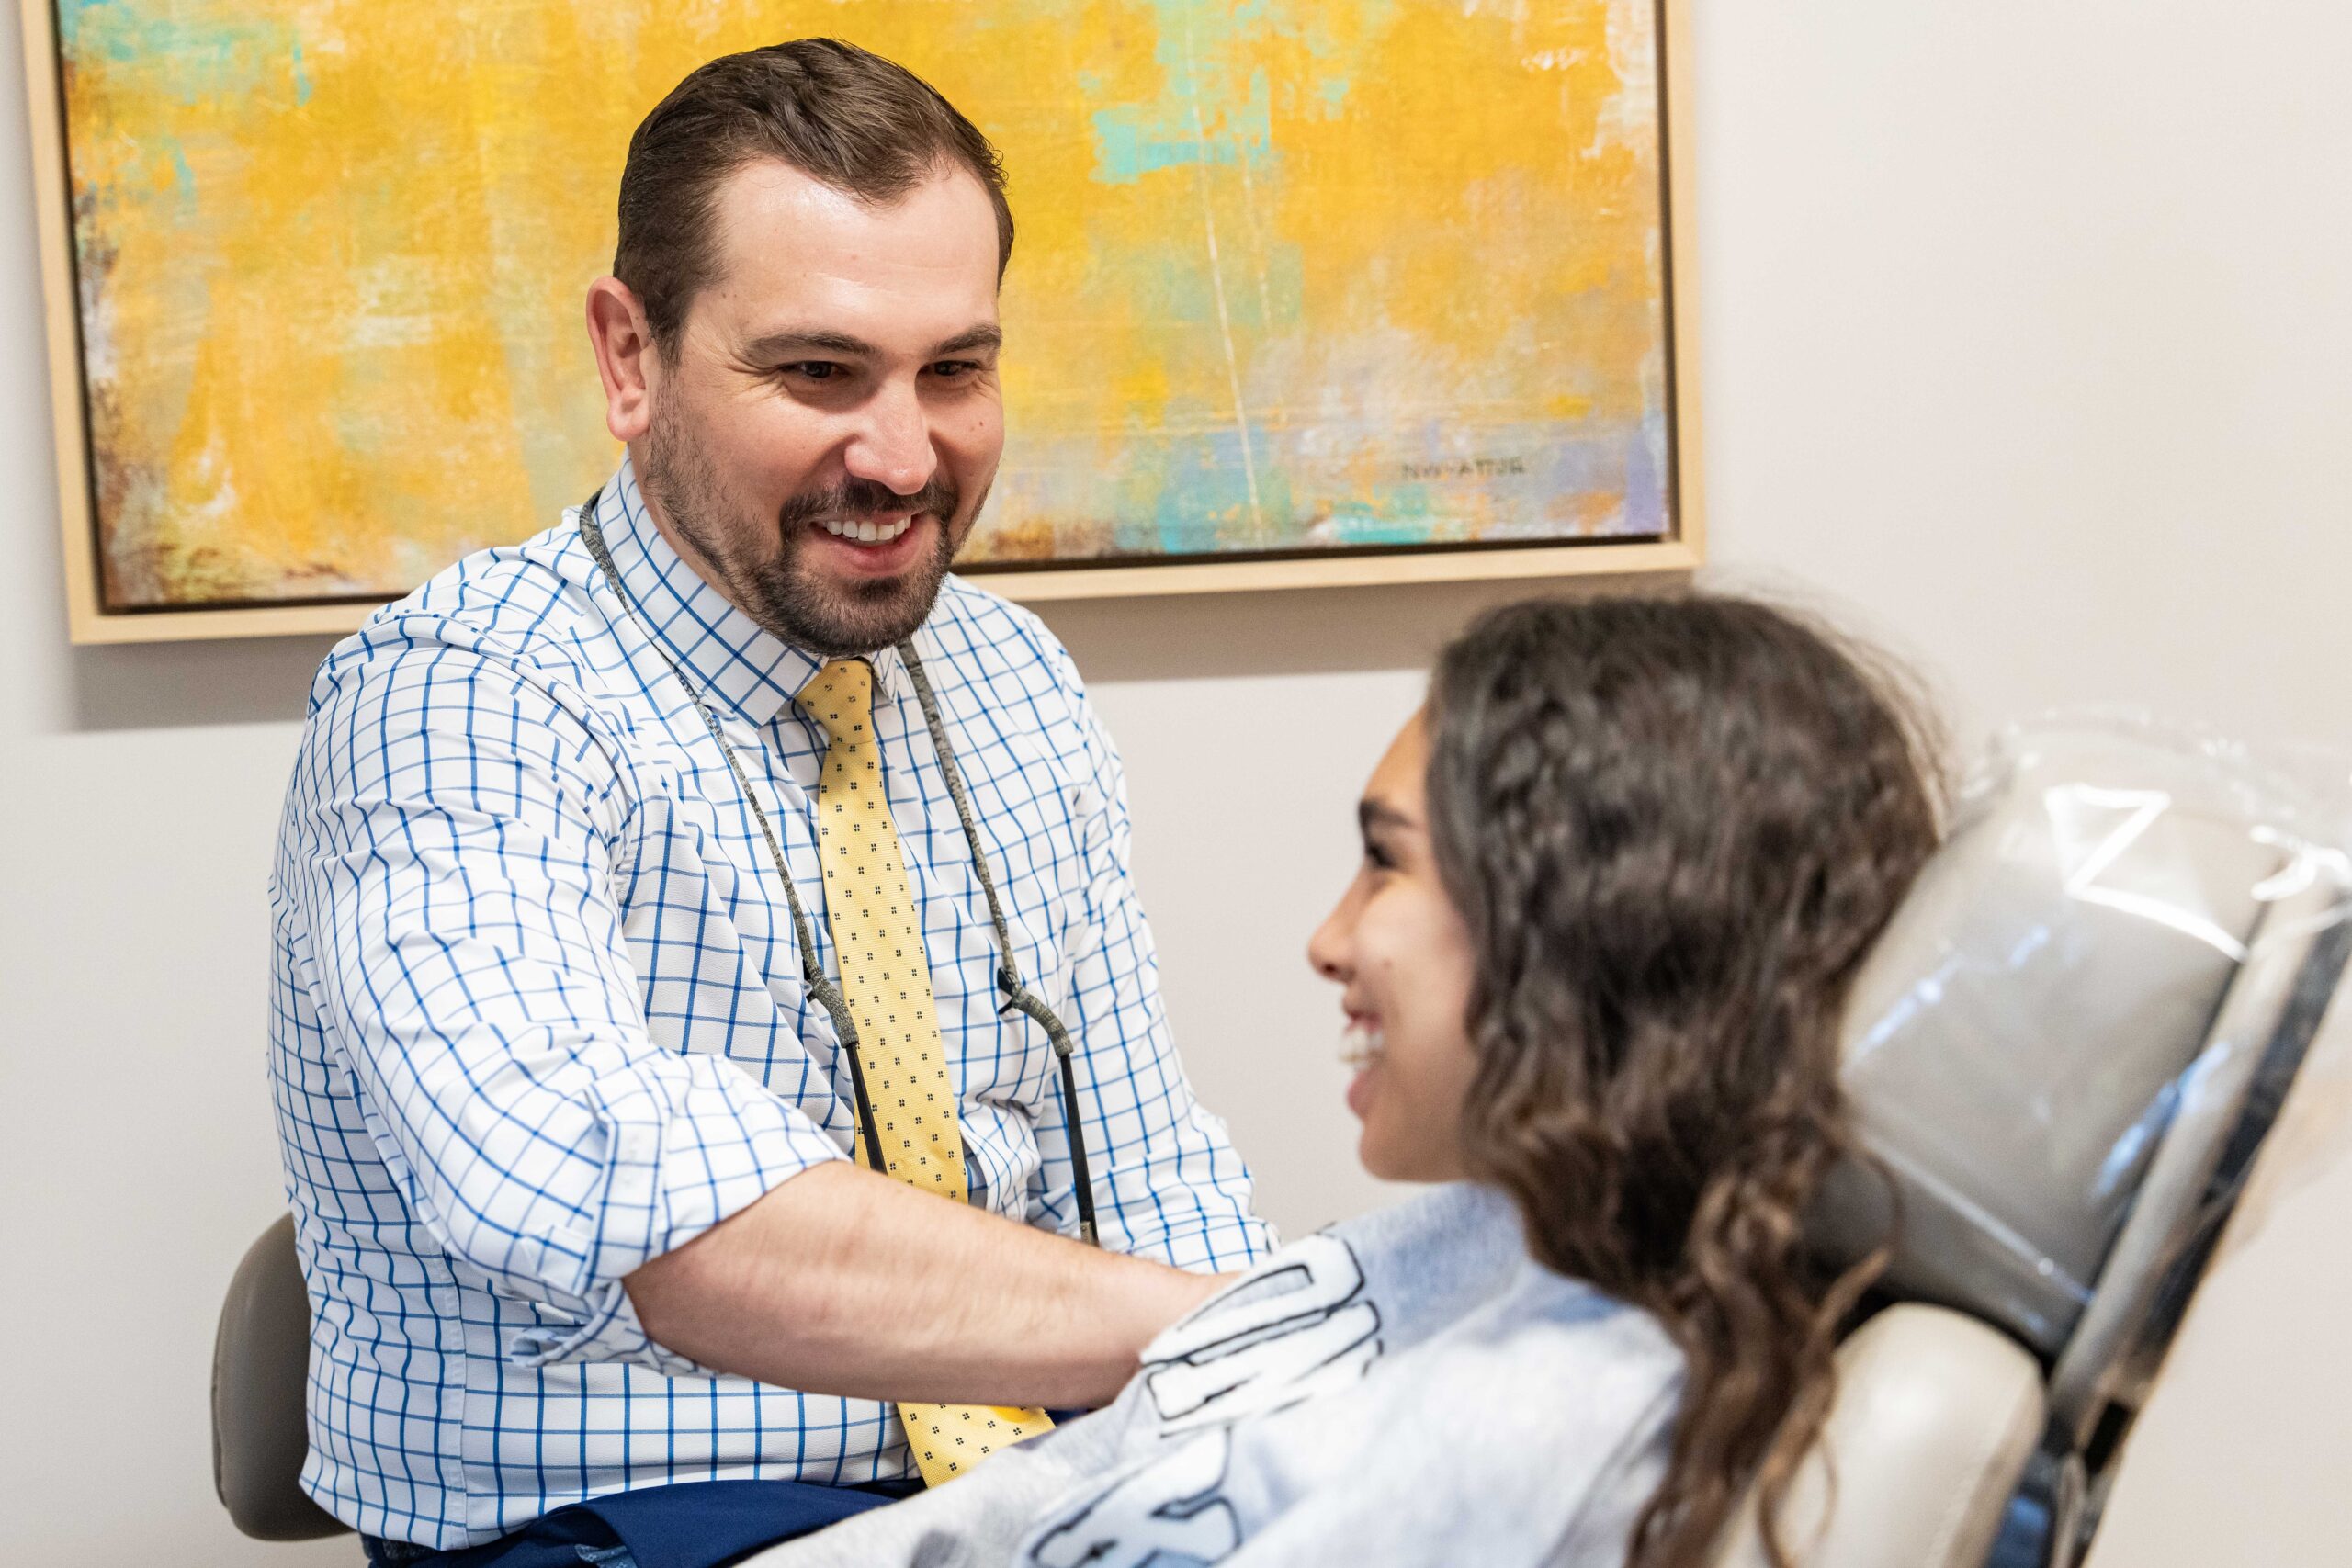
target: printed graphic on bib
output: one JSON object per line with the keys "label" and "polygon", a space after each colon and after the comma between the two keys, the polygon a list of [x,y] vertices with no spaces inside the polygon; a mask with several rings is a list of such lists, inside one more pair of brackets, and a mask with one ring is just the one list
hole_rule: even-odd
{"label": "printed graphic on bib", "polygon": [[1173,1446],[1158,1457],[1059,1511],[1033,1534],[1017,1560],[1044,1568],[1203,1568],[1230,1555],[1242,1542],[1242,1520],[1222,1493],[1231,1446],[1230,1425],[1243,1417],[1268,1414],[1361,1378],[1382,1353],[1380,1312],[1363,1294],[1363,1273],[1351,1247],[1335,1237],[1317,1235],[1291,1248],[1265,1273],[1244,1282],[1159,1337],[1146,1351],[1141,1376],[1160,1438]]}
{"label": "printed graphic on bib", "polygon": [[1232,1507],[1216,1495],[1224,1481],[1232,1439],[1228,1431],[1219,1430],[1201,1436],[1114,1483],[1053,1525],[1031,1546],[1026,1560],[1039,1568],[1191,1568],[1220,1562],[1240,1545],[1239,1524]]}

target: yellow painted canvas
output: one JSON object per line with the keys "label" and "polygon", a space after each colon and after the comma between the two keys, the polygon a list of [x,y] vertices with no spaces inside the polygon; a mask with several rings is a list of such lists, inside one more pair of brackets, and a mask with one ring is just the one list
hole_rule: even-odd
{"label": "yellow painted canvas", "polygon": [[918,71],[968,113],[1003,151],[1020,235],[1003,295],[1008,449],[969,566],[1148,564],[1672,536],[1676,506],[1658,16],[1650,0],[869,0],[683,6],[641,0],[452,0],[426,8],[334,0],[55,0],[98,583],[109,611],[382,600],[466,553],[544,529],[616,462],[580,321],[583,287],[610,264],[614,194],[630,130],[684,73],[713,55],[806,33],[846,37]]}

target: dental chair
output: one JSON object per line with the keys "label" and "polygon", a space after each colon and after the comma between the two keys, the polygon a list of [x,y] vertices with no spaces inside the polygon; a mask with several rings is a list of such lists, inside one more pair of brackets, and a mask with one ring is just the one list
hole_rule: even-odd
{"label": "dental chair", "polygon": [[[2084,729],[2031,737],[1997,780],[1982,785],[1866,964],[1849,1010],[1845,1071],[1870,1165],[1839,1173],[1812,1224],[1832,1262],[1864,1257],[1901,1221],[1877,1306],[1839,1348],[1838,1395],[1783,1509],[1783,1541],[1808,1568],[2068,1568],[2091,1535],[2216,1235],[2328,1009],[2346,953],[2344,875],[2203,760],[2130,733]],[[308,1540],[345,1529],[300,1492],[309,1312],[288,1219],[257,1241],[232,1281],[216,1350],[213,1405],[217,1490],[239,1529],[262,1540]],[[1764,1568],[1752,1496],[1719,1545],[1713,1568]],[[2352,1004],[2329,1016],[2339,1053],[2352,1065]]]}
{"label": "dental chair", "polygon": [[[1868,1160],[1838,1174],[1811,1224],[1831,1262],[1866,1256],[1901,1215],[1877,1311],[1840,1348],[1838,1398],[1784,1512],[1783,1540],[1809,1568],[2067,1568],[2090,1538],[2206,1257],[2326,1012],[2346,957],[2343,857],[2287,829],[2294,812],[2257,794],[2238,766],[2132,731],[2089,725],[2022,736],[2001,774],[1972,790],[1962,816],[1868,959],[1849,1007],[1844,1071]],[[1716,1568],[1763,1568],[1752,1498],[1719,1551]],[[2333,1015],[2338,1051],[2352,1053],[2352,1006]]]}

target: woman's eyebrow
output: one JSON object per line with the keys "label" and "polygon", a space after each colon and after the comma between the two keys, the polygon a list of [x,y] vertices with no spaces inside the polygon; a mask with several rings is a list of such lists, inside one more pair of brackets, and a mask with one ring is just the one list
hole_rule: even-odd
{"label": "woman's eyebrow", "polygon": [[1412,817],[1385,799],[1377,796],[1366,796],[1359,802],[1358,812],[1360,829],[1368,837],[1383,829],[1411,829],[1419,826]]}

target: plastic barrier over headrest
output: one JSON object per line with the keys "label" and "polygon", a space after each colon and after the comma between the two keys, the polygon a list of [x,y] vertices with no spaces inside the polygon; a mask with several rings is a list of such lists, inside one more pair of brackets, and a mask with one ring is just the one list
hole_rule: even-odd
{"label": "plastic barrier over headrest", "polygon": [[[2164,1136],[2185,1088],[2233,1054],[2263,1051],[2267,1039],[2215,1037],[2213,1025],[2240,967],[2269,942],[2311,942],[2314,925],[2342,920],[2346,864],[2335,800],[2270,776],[2234,749],[2118,720],[2071,718],[2012,731],[1962,795],[1951,832],[1869,958],[1849,1005],[1845,1072],[1864,1145],[1894,1179],[1903,1221],[1886,1282],[1897,1293],[1978,1313],[2054,1358],[2082,1313],[2153,1152]],[[1876,1178],[1850,1168],[1832,1181],[1815,1231],[1832,1252],[1855,1257],[1886,1233],[1886,1189]]]}

